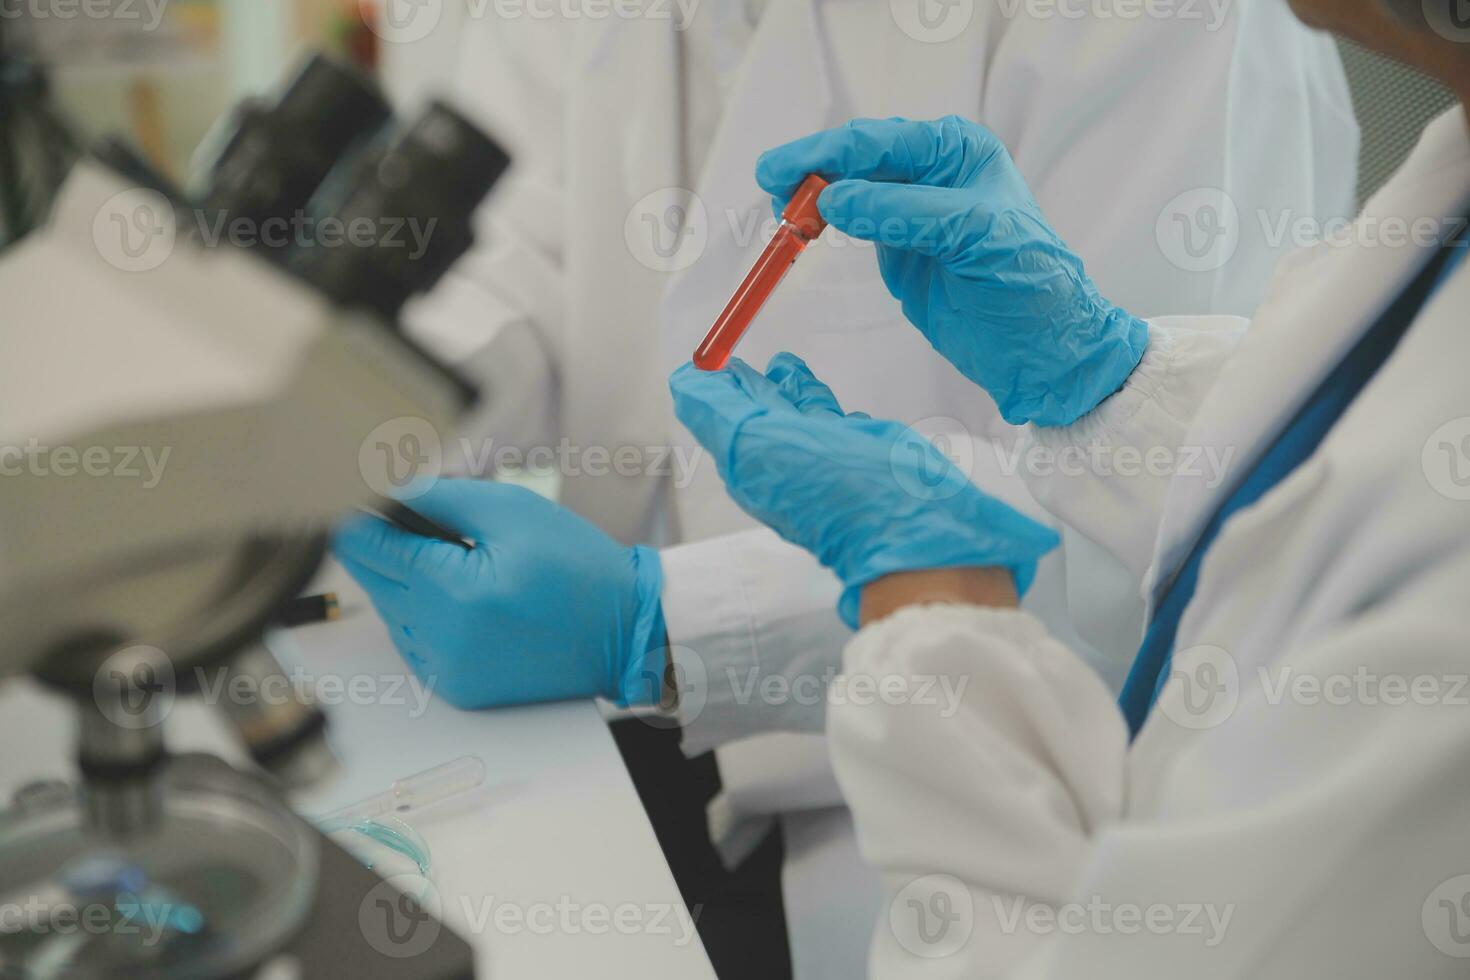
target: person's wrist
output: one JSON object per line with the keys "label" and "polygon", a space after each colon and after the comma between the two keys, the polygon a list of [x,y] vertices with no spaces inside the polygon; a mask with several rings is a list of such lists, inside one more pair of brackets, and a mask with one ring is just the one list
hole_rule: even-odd
{"label": "person's wrist", "polygon": [[862,587],[860,596],[859,625],[864,626],[885,618],[909,606],[933,603],[950,603],[1005,608],[1018,608],[1019,598],[1014,577],[1008,569],[997,567],[957,567],[897,572],[879,578]]}

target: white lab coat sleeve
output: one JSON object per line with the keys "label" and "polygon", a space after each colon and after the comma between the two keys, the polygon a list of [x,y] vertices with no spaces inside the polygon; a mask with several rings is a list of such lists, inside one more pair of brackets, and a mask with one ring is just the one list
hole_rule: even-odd
{"label": "white lab coat sleeve", "polygon": [[513,446],[523,451],[551,445],[558,435],[558,364],[562,362],[565,282],[563,210],[566,196],[563,128],[569,27],[560,19],[521,18],[493,24],[472,22],[464,32],[453,95],[454,105],[503,144],[512,156],[513,166],[475,216],[476,244],[430,293],[405,309],[405,328],[416,340],[481,385],[484,404],[465,421],[464,433],[472,438],[467,460],[446,459],[452,469],[467,468],[483,476],[497,446]]}
{"label": "white lab coat sleeve", "polygon": [[1231,316],[1159,317],[1149,321],[1149,339],[1145,354],[1121,389],[1070,426],[1047,428],[1029,426],[1018,450],[1017,465],[1034,498],[1063,525],[1093,541],[1123,564],[1135,581],[1141,581],[1147,571],[1169,484],[1176,479],[1219,479],[1209,447],[1192,447],[1184,444],[1195,413],[1249,324],[1247,320]]}
{"label": "white lab coat sleeve", "polygon": [[[751,736],[775,732],[820,732],[825,706],[819,692],[836,671],[842,645],[850,635],[833,613],[840,585],[812,557],[764,528],[667,548],[662,553],[665,582],[662,599],[680,697],[684,752],[693,755]],[[1173,466],[1145,466],[1157,451],[1177,459],[1195,410],[1246,327],[1246,320],[1227,316],[1157,318],[1150,322],[1149,350],[1122,389],[1072,427],[1031,430],[1013,451],[990,439],[972,439],[968,457],[972,479],[987,492],[1040,519],[1051,520],[1089,538],[1123,562],[1135,581],[1142,577],[1149,555],[1136,538],[1151,544]]]}
{"label": "white lab coat sleeve", "polygon": [[[780,733],[821,733],[826,702],[821,693],[839,669],[842,649],[852,634],[835,615],[841,584],[807,552],[762,528],[670,547],[661,552],[665,580],[662,603],[681,695],[684,752],[693,755],[752,736]],[[1017,455],[1000,441],[951,429],[929,433],[953,448],[963,439],[967,445],[954,451],[972,479],[981,489],[1040,521],[1051,520],[1016,474]],[[804,770],[793,777],[813,786],[823,783],[818,774]],[[839,804],[840,796],[820,796],[802,806]]]}
{"label": "white lab coat sleeve", "polygon": [[1462,977],[1470,876],[1463,846],[1470,794],[1463,772],[1470,741],[1463,652],[1470,637],[1460,608],[1470,555],[1444,559],[1379,603],[1281,651],[1237,651],[1239,680],[1226,680],[1219,709],[1201,713],[1185,704],[1208,650],[1181,651],[1174,675],[1130,754],[1120,713],[1092,673],[1023,613],[953,606],[912,607],[861,631],[844,652],[848,683],[867,676],[952,677],[963,694],[936,707],[911,700],[850,697],[829,707],[828,724],[836,772],[853,809],[862,853],[883,876],[888,901],[871,950],[872,978],[1005,977],[1058,980],[1188,976],[1200,980],[1282,980],[1304,976]]}
{"label": "white lab coat sleeve", "polygon": [[834,613],[841,585],[815,558],[765,528],[664,548],[661,555],[665,581],[662,600],[679,697],[679,718],[683,731],[683,751],[692,756],[749,735],[778,731],[821,733],[824,723],[824,685],[838,670],[841,649],[851,634]]}
{"label": "white lab coat sleeve", "polygon": [[860,850],[883,879],[887,901],[872,947],[872,977],[1002,977],[1035,947],[1036,937],[1008,926],[1007,916],[1036,904],[1052,907],[1068,898],[1085,860],[1091,835],[1118,818],[1123,802],[1123,770],[1128,746],[1126,728],[1104,683],[1028,613],[954,605],[929,605],[907,609],[860,631],[844,652],[844,673],[828,711],[828,734],[837,777],[855,817]]}

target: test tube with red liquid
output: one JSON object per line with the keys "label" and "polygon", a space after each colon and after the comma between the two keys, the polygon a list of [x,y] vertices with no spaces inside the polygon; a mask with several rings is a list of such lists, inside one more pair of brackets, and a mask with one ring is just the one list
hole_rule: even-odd
{"label": "test tube with red liquid", "polygon": [[770,242],[757,259],[694,354],[693,362],[700,370],[717,371],[725,367],[735,347],[748,329],[753,319],[806,247],[822,233],[826,225],[817,208],[817,199],[828,182],[813,173],[806,177],[782,212],[782,221]]}

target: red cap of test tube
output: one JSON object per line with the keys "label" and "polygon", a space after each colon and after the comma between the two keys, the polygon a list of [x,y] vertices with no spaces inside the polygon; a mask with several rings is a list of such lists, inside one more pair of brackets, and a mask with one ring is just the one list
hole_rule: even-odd
{"label": "red cap of test tube", "polygon": [[794,225],[807,241],[817,238],[827,226],[818,209],[817,202],[822,191],[829,185],[827,181],[818,175],[812,174],[805,178],[788,202],[782,213],[783,220]]}

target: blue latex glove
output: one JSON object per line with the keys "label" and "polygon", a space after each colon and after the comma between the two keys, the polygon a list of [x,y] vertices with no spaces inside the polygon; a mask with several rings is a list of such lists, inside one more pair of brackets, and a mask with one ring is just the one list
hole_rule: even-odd
{"label": "blue latex glove", "polygon": [[522,488],[476,480],[442,480],[412,502],[413,509],[475,541],[474,550],[408,533],[372,517],[353,518],[333,538],[337,558],[367,592],[404,659],[446,700],[463,709],[601,695],[623,705],[654,702],[661,691],[665,636],[660,600],[662,573],[656,550],[622,546],[573,512]]}
{"label": "blue latex glove", "polygon": [[844,582],[838,613],[848,625],[856,628],[861,586],[892,572],[949,567],[1003,567],[1012,571],[1019,593],[1029,588],[1039,558],[1058,544],[1058,535],[981,491],[922,435],[898,423],[843,412],[833,394],[795,355],[778,353],[764,376],[737,358],[724,371],[706,372],[685,364],[670,380],[677,417],[712,455],[731,496],[744,510],[790,541],[810,551]]}
{"label": "blue latex glove", "polygon": [[819,196],[818,207],[828,223],[852,237],[876,242],[881,275],[908,319],[966,376],[990,393],[1007,422],[1068,425],[1119,389],[1142,356],[1147,341],[1147,324],[1101,298],[1079,260],[1050,228],[1003,145],[990,131],[953,115],[937,121],[857,120],[768,151],[757,161],[756,178],[781,206],[807,174],[816,172],[834,182]]}

